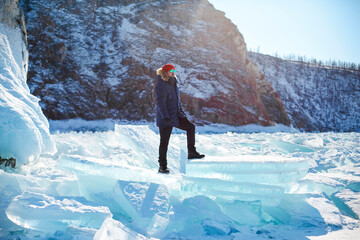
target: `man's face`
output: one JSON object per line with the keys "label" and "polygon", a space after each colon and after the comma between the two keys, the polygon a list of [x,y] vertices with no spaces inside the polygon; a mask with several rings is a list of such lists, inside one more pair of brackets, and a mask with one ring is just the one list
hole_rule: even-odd
{"label": "man's face", "polygon": [[169,77],[175,77],[175,73],[176,71],[172,69],[173,70],[168,71],[167,74]]}

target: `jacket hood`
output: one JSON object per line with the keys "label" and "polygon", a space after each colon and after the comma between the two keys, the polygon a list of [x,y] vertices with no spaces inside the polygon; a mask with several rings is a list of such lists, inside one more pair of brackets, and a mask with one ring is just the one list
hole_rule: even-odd
{"label": "jacket hood", "polygon": [[[161,76],[161,79],[166,82],[170,81],[169,80],[169,78],[165,71],[161,68],[160,68],[156,71],[157,75]],[[176,75],[175,78],[177,81]]]}

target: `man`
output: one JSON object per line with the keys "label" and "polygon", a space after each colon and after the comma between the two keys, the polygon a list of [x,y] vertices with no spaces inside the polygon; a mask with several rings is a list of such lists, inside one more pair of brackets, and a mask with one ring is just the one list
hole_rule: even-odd
{"label": "man", "polygon": [[195,146],[195,126],[187,119],[180,102],[179,91],[177,85],[177,79],[175,75],[176,71],[174,66],[170,64],[165,64],[163,67],[157,70],[158,80],[155,86],[156,110],[156,122],[159,129],[160,135],[159,158],[159,173],[168,173],[170,172],[167,166],[167,150],[172,128],[175,127],[186,131],[187,137],[188,159],[196,159],[203,158],[205,155],[197,153]]}

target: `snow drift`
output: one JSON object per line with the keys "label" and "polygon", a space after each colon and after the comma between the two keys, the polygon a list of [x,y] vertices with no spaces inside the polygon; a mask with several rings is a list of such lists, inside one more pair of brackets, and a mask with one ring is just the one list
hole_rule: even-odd
{"label": "snow drift", "polygon": [[51,153],[55,151],[55,145],[51,138],[49,131],[49,125],[47,120],[43,114],[38,102],[38,98],[30,94],[30,91],[26,83],[28,54],[20,29],[15,29],[0,22],[0,157],[7,158],[13,157],[17,159],[17,164],[23,164],[31,160],[38,159],[41,153]]}

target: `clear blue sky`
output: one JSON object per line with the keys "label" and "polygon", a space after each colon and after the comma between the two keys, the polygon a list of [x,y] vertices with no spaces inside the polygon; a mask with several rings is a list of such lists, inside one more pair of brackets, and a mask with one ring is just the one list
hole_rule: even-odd
{"label": "clear blue sky", "polygon": [[273,55],[277,52],[279,56],[293,54],[326,61],[330,59],[356,63],[360,65],[360,0],[208,0],[213,4],[215,8],[224,12],[226,17],[230,19],[238,28],[243,35],[248,49],[257,50],[258,46],[261,53]]}

